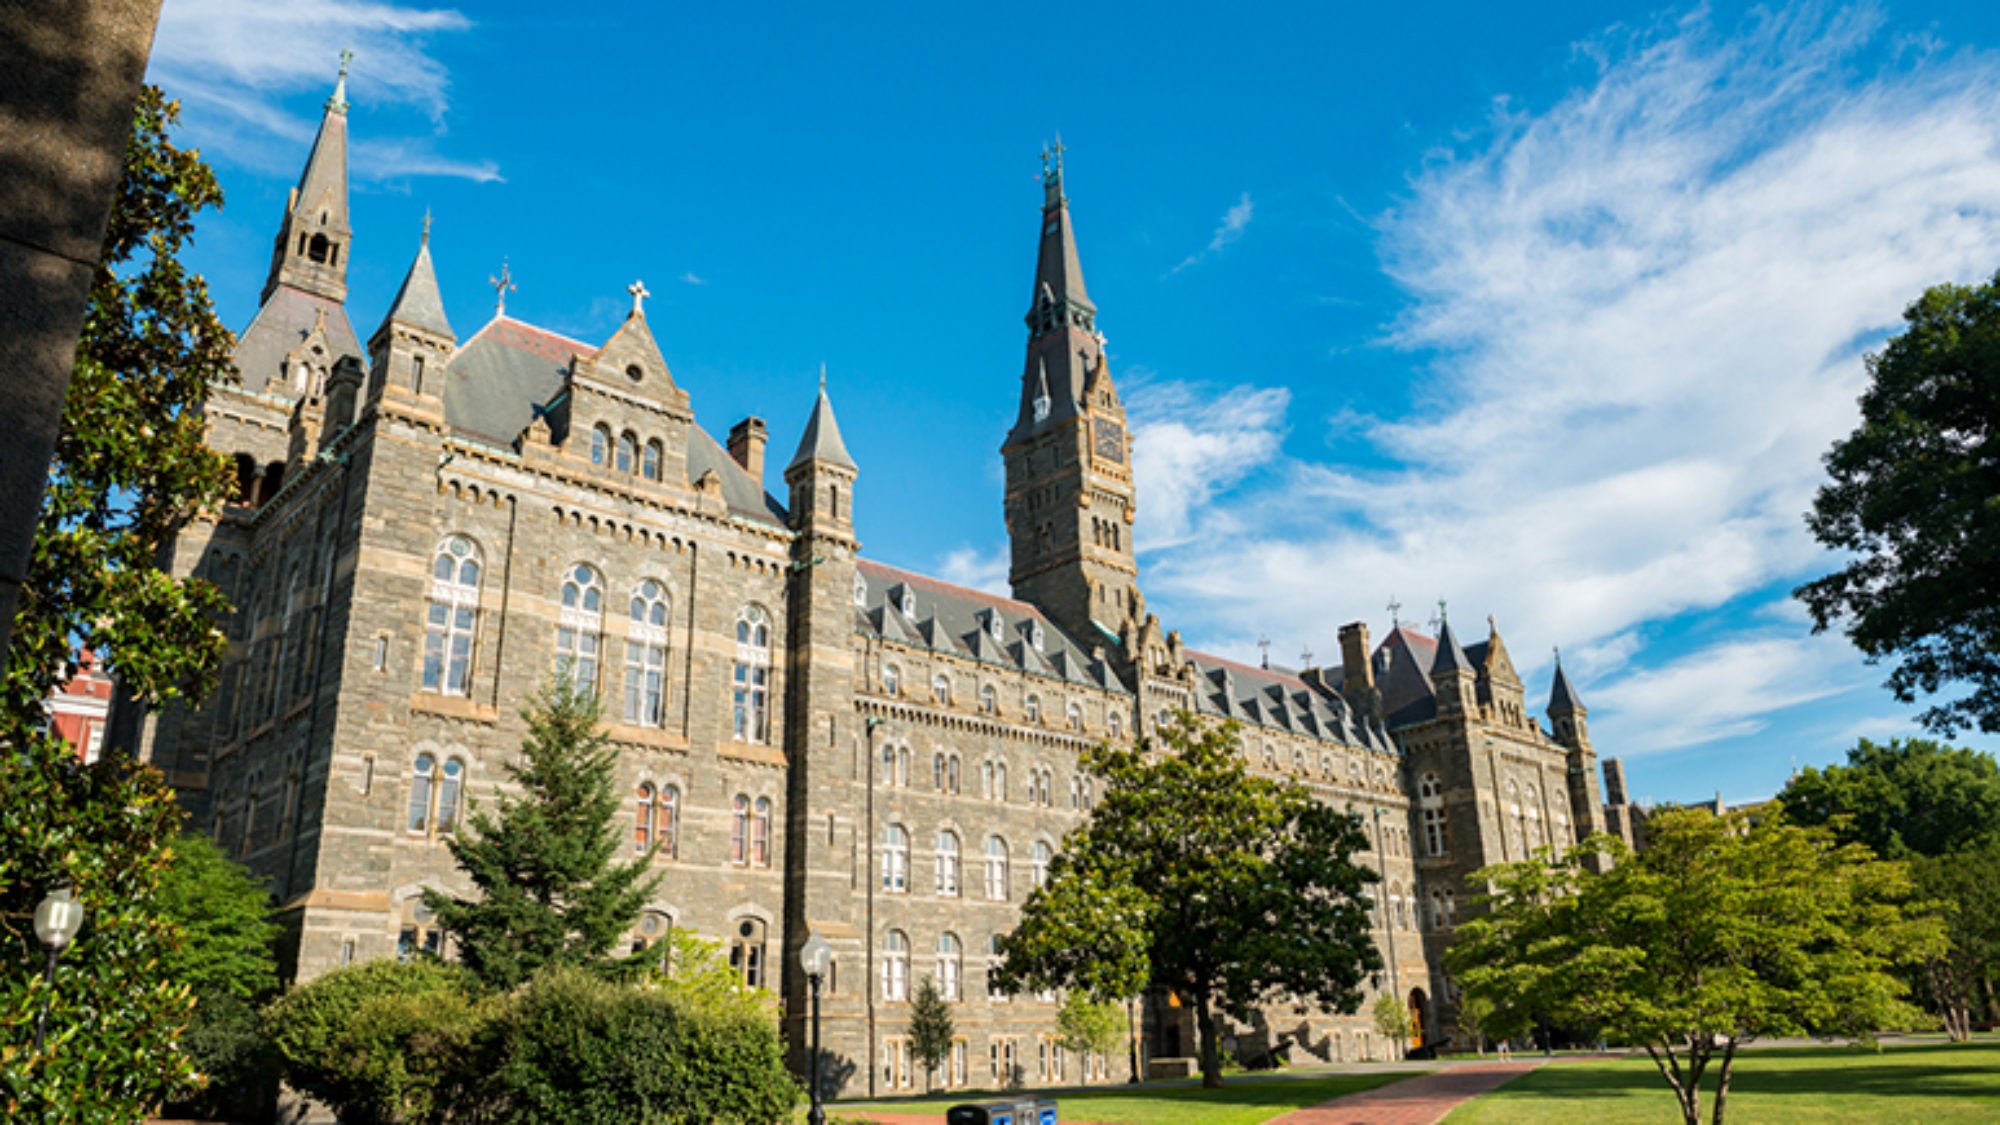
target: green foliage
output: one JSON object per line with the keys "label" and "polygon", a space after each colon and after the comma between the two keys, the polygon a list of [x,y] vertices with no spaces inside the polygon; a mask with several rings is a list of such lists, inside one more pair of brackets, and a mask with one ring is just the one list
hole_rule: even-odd
{"label": "green foliage", "polygon": [[1808,767],[1791,780],[1777,798],[1789,819],[1801,825],[1833,824],[1840,839],[1865,844],[1884,859],[1903,859],[1913,855],[1940,856],[1989,839],[2000,839],[2000,765],[1991,754],[1920,739],[1894,739],[1883,745],[1864,739],[1848,753],[1847,764],[1818,769]]}
{"label": "green foliage", "polygon": [[[1609,838],[1596,837],[1559,860],[1544,849],[1535,859],[1483,869],[1472,877],[1493,887],[1481,900],[1488,912],[1463,926],[1446,962],[1468,995],[1493,1004],[1485,1029],[1495,1037],[1517,1034],[1539,1019],[1599,1029],[1645,1047],[1678,1099],[1688,1125],[1700,1122],[1699,1083],[1712,1060],[1719,1062],[1715,1120],[1721,1122],[1731,1066],[1740,1045],[1761,1037],[1796,1035],[1870,1037],[1878,1030],[1922,1025],[1923,1015],[1901,999],[1907,990],[1891,969],[1936,954],[1944,940],[1935,919],[1907,916],[1902,907],[1912,888],[1903,866],[1878,860],[1864,846],[1839,844],[1826,829],[1794,826],[1775,813],[1758,822],[1741,813],[1720,817],[1696,809],[1660,812],[1648,824],[1649,849],[1631,856]],[[1600,874],[1587,865],[1593,852],[1616,861]]]}
{"label": "green foliage", "polygon": [[1370,931],[1363,891],[1377,876],[1349,858],[1367,846],[1358,818],[1323,806],[1301,785],[1250,776],[1242,764],[1236,723],[1208,724],[1183,713],[1167,731],[1128,750],[1105,744],[1085,753],[1084,766],[1104,781],[1104,796],[1088,822],[1067,839],[1045,885],[1030,895],[1016,931],[1003,937],[995,983],[1014,992],[1068,987],[1108,1001],[1134,995],[1148,986],[1172,989],[1194,1008],[1201,1039],[1204,1085],[1221,1084],[1217,1009],[1245,1023],[1258,1003],[1287,996],[1348,1013],[1359,1007],[1361,983],[1381,966]]}
{"label": "green foliage", "polygon": [[1057,1037],[1059,1043],[1085,1061],[1081,1069],[1087,1083],[1089,1072],[1087,1056],[1093,1054],[1109,1057],[1126,1043],[1129,1032],[1127,1012],[1116,1003],[1092,999],[1087,993],[1072,991],[1066,995],[1057,1015]]}
{"label": "green foliage", "polygon": [[165,1116],[209,1120],[264,1120],[275,1107],[280,1059],[266,1037],[258,1011],[239,997],[225,993],[200,999],[179,1045],[206,1081],[201,1090],[169,1101]]}
{"label": "green foliage", "polygon": [[624,840],[614,823],[621,806],[616,779],[616,755],[598,729],[601,705],[595,694],[561,675],[552,677],[521,712],[530,729],[519,760],[505,765],[521,796],[500,799],[496,813],[475,809],[468,828],[449,843],[454,858],[479,890],[479,897],[463,901],[433,890],[424,896],[443,928],[455,935],[465,966],[492,988],[513,989],[543,967],[567,965],[628,972],[640,966],[618,966],[614,952],[659,884],[660,876],[649,872],[652,853],[622,864],[614,863]]}
{"label": "green foliage", "polygon": [[281,1062],[286,1082],[331,1107],[347,1125],[380,1125],[448,1120],[451,1106],[468,1101],[472,1077],[486,1070],[472,1057],[479,1034],[494,1015],[496,1001],[479,999],[476,982],[462,969],[430,960],[406,962],[381,960],[336,970],[282,996],[265,1011],[265,1031]]}
{"label": "green foliage", "polygon": [[720,1018],[777,1020],[780,1006],[774,992],[745,985],[741,971],[729,964],[721,944],[684,929],[672,928],[661,941],[648,949],[644,956],[650,958],[647,984],[681,1010]]}
{"label": "green foliage", "polygon": [[776,1025],[762,1016],[688,1010],[653,988],[618,985],[566,967],[537,976],[487,1032],[493,1068],[487,1103],[501,1120],[522,1125],[639,1125],[670,1121],[713,1122],[722,1125],[761,1125],[788,1120],[801,1098],[801,1086],[787,1073]]}
{"label": "green foliage", "polygon": [[955,1031],[950,1008],[945,1002],[931,977],[927,975],[921,979],[912,1004],[908,1033],[911,1056],[925,1071],[927,1088],[931,1085],[936,1071],[949,1056]]}
{"label": "green foliage", "polygon": [[1371,1009],[1376,1031],[1397,1044],[1400,1055],[1415,1031],[1409,1010],[1400,997],[1390,993],[1381,993]]}
{"label": "green foliage", "polygon": [[222,852],[207,835],[185,832],[173,844],[171,861],[159,885],[158,910],[181,929],[180,942],[160,959],[168,977],[191,987],[201,1002],[224,996],[257,1001],[275,991],[279,983],[273,946],[281,928],[267,919],[271,899],[263,884]]}
{"label": "green foliage", "polygon": [[1982,286],[1933,286],[1905,311],[1906,330],[1867,360],[1871,382],[1861,400],[1862,424],[1824,457],[1831,483],[1821,486],[1806,522],[1822,544],[1850,558],[1841,570],[1796,589],[1821,631],[1845,619],[1848,637],[1871,659],[1898,658],[1887,684],[1905,703],[1959,684],[1972,689],[1968,695],[1931,706],[1922,717],[1927,726],[1945,735],[1963,727],[2000,732],[2000,461],[1991,453],[1996,427],[2000,427],[2000,277]]}
{"label": "green foliage", "polygon": [[1952,1040],[1962,1042],[1970,1038],[1974,1010],[1983,1004],[1989,1021],[1994,1018],[1992,981],[2000,962],[2000,838],[1940,856],[1918,856],[1910,862],[1917,895],[1931,904],[1944,924],[1947,946],[1924,962],[1916,977],[1930,1008],[1940,1015]]}
{"label": "green foliage", "polygon": [[[142,699],[196,698],[211,683],[225,643],[213,620],[225,603],[207,582],[175,579],[153,568],[159,553],[191,516],[228,495],[227,462],[202,445],[201,407],[207,382],[227,372],[230,337],[213,315],[204,283],[177,261],[199,212],[222,201],[214,178],[195,153],[174,148],[168,136],[179,109],[149,86],[140,98],[98,265],[0,690],[0,886],[6,945],[0,972],[0,1116],[23,1122],[128,1121],[193,1078],[191,1065],[175,1046],[192,1005],[186,989],[166,978],[158,961],[175,937],[155,908],[156,888],[181,817],[159,775],[115,754],[87,769],[76,763],[73,749],[43,730],[49,693],[74,672],[71,655],[78,643],[94,649],[128,693]],[[52,997],[41,981],[42,952],[27,922],[40,898],[62,883],[72,884],[88,915],[80,939],[62,956]],[[50,999],[48,1049],[31,1049],[34,1019]]]}

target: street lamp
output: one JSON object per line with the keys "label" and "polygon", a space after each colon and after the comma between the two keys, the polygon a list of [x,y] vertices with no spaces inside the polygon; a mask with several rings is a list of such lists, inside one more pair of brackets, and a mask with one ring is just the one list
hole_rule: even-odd
{"label": "street lamp", "polygon": [[829,943],[815,929],[800,949],[800,963],[806,975],[809,987],[811,1028],[809,1071],[810,1095],[809,1125],[825,1125],[825,1115],[821,1101],[820,1062],[820,994],[822,982],[830,964],[832,951]]}
{"label": "street lamp", "polygon": [[71,887],[63,886],[53,891],[38,905],[34,917],[34,927],[37,938],[49,949],[45,970],[45,983],[48,987],[41,1012],[37,1016],[35,1040],[35,1050],[39,1053],[44,1047],[46,1024],[53,992],[55,970],[60,953],[77,935],[83,925],[84,909],[75,899]]}

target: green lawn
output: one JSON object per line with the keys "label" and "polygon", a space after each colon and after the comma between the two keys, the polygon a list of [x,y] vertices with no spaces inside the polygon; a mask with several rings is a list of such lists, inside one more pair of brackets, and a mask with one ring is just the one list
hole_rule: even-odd
{"label": "green lawn", "polygon": [[[1733,1122],[1830,1125],[1888,1122],[1930,1125],[2000,1121],[2000,1039],[1982,1037],[1969,1044],[1925,1043],[1885,1047],[1881,1052],[1838,1046],[1746,1051],[1734,1066],[1726,1116]],[[1661,1125],[1680,1121],[1673,1094],[1650,1060],[1643,1057],[1631,1060],[1566,1062],[1545,1066],[1461,1107],[1446,1118],[1447,1125],[1526,1125],[1553,1122],[1586,1122],[1590,1125]],[[1713,1078],[1704,1081],[1703,1119],[1712,1114]]]}
{"label": "green lawn", "polygon": [[[1221,1090],[1202,1090],[1197,1083],[1145,1087],[1139,1090],[1109,1085],[1098,1090],[1056,1091],[1061,1121],[1132,1125],[1256,1125],[1282,1114],[1336,1097],[1412,1077],[1417,1071],[1384,1071],[1379,1073],[1279,1075],[1229,1078]],[[917,1101],[853,1103],[848,1101],[827,1106],[830,1119],[865,1120],[870,1111],[942,1114],[949,1105],[984,1100],[995,1095],[960,1093]],[[1022,1098],[1045,1096],[1039,1091],[1018,1094]]]}

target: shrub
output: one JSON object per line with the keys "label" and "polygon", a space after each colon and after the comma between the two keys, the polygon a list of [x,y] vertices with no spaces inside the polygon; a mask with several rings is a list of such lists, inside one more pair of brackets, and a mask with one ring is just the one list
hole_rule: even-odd
{"label": "shrub", "polygon": [[432,961],[376,961],[330,973],[281,997],[265,1012],[266,1033],[278,1054],[286,1081],[334,1110],[346,1125],[376,1125],[444,1121],[471,1116],[476,1108],[478,1076],[484,1068],[473,1055],[482,1028],[492,1020],[500,1001],[480,998],[474,981],[464,970]]}
{"label": "shrub", "polygon": [[486,1094],[505,1120],[525,1125],[611,1125],[681,1121],[761,1125],[790,1118],[802,1090],[786,1071],[776,1027],[763,1016],[688,1008],[657,989],[616,985],[574,970],[552,970],[539,977],[511,1002],[505,1015],[489,1028],[489,1054],[496,1064]]}

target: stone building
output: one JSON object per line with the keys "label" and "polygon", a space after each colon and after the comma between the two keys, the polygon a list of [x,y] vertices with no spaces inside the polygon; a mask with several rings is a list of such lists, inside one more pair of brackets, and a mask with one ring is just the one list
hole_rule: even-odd
{"label": "stone building", "polygon": [[[804,1037],[799,945],[817,929],[836,949],[823,1010],[830,1075],[843,1094],[901,1089],[921,1080],[904,1039],[915,982],[930,975],[953,1004],[960,1040],[941,1077],[951,1085],[1049,1084],[1128,1074],[1128,1058],[1068,1059],[1054,1041],[1056,998],[997,994],[986,984],[993,946],[1096,797],[1077,757],[1095,741],[1132,739],[1182,710],[1241,721],[1248,767],[1299,782],[1363,819],[1381,881],[1373,913],[1385,961],[1378,989],[1406,999],[1429,1036],[1450,1022],[1440,952],[1467,911],[1465,873],[1548,842],[1561,846],[1607,824],[1582,704],[1561,672],[1542,727],[1496,629],[1468,648],[1444,624],[1434,639],[1398,624],[1378,646],[1359,623],[1342,630],[1337,668],[1255,667],[1190,650],[1146,607],[1134,545],[1132,444],[1083,276],[1058,159],[1048,170],[1017,417],[1003,444],[1013,599],[972,591],[861,556],[852,514],[875,499],[841,435],[823,381],[796,453],[774,474],[763,420],[740,419],[720,443],[696,420],[697,389],[678,384],[650,329],[638,284],[625,322],[603,342],[576,341],[506,314],[504,283],[493,319],[462,337],[446,316],[425,235],[390,306],[362,344],[344,303],[355,236],[347,214],[345,85],[337,87],[278,229],[261,306],[238,342],[235,377],[209,394],[209,441],[237,462],[239,495],[181,536],[170,566],[215,580],[234,604],[222,688],[205,708],[127,715],[145,756],[166,770],[195,819],[271,885],[290,935],[286,972],[302,980],[355,961],[445,948],[419,892],[468,890],[444,846],[472,802],[492,799],[523,730],[518,705],[559,666],[597,684],[624,775],[634,853],[657,846],[662,889],[631,937],[639,948],[682,926],[723,941],[743,979],[781,994],[795,1050]],[[1242,1052],[1284,1047],[1342,1061],[1388,1054],[1370,1019],[1285,1006],[1234,1032]],[[1147,1060],[1193,1054],[1192,1018],[1162,994],[1136,1018]]]}

